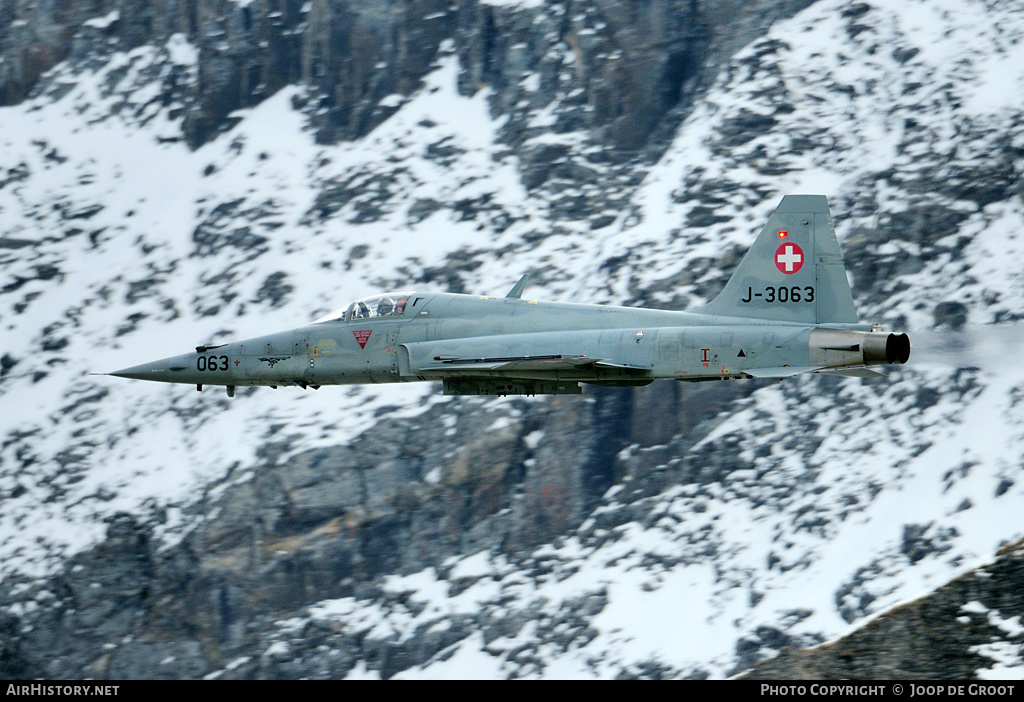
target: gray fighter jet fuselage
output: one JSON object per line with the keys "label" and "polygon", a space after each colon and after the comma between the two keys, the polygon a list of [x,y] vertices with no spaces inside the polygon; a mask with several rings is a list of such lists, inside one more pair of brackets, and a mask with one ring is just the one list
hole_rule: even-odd
{"label": "gray fighter jet fuselage", "polygon": [[861,377],[879,376],[872,366],[907,362],[911,347],[907,335],[879,332],[877,326],[858,322],[825,196],[790,195],[783,200],[720,295],[705,307],[687,312],[528,300],[522,297],[527,275],[505,297],[494,298],[445,293],[397,292],[362,299],[305,327],[231,343],[196,347],[196,351],[121,370],[111,375],[154,381],[225,386],[232,397],[236,387],[281,386],[320,387],[326,385],[429,381],[442,381],[445,395],[524,395],[581,393],[580,383],[608,386],[642,386],[659,379],[694,381],[748,378],[780,378],[804,372]]}

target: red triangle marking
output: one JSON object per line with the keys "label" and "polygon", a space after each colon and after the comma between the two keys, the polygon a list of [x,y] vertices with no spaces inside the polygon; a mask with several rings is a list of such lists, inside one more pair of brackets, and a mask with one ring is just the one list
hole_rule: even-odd
{"label": "red triangle marking", "polygon": [[367,342],[372,333],[372,330],[353,330],[353,333],[356,339],[359,344],[361,349],[364,349]]}

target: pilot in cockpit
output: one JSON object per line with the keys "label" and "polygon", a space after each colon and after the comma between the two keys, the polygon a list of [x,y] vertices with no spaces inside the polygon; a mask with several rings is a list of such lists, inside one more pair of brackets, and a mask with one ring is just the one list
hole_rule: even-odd
{"label": "pilot in cockpit", "polygon": [[393,313],[395,308],[394,301],[389,297],[383,297],[378,304],[377,311],[378,316],[391,316]]}

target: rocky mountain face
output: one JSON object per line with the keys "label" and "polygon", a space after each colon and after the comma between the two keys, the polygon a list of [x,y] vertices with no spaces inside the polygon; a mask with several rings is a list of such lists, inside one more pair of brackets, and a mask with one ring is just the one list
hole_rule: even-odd
{"label": "rocky mountain face", "polygon": [[[1022,542],[1004,546],[991,564],[961,576],[927,596],[886,612],[851,634],[827,645],[808,650],[783,649],[776,658],[756,665],[739,678],[769,680],[803,680],[826,679],[863,680],[918,679],[973,680],[979,669],[992,671],[991,679],[1020,680],[1013,669],[1018,657],[1019,643],[1024,631],[1020,624],[1020,614],[1005,618],[1001,612],[1021,612]],[[983,685],[982,689],[994,694],[998,686]]]}
{"label": "rocky mountain face", "polygon": [[[949,659],[959,656],[957,677],[1014,675],[1021,667],[1019,528],[1024,376],[1000,361],[1014,345],[1024,286],[1013,264],[1022,244],[1024,140],[1018,36],[1024,7],[955,0],[890,9],[864,2],[579,1],[30,3],[0,0],[0,324],[3,329],[0,444],[0,677],[359,677],[479,676],[764,677],[950,677]],[[235,397],[116,384],[83,373],[178,352],[180,346],[297,326],[356,295],[409,286],[491,294],[531,269],[540,297],[680,308],[714,296],[783,193],[828,193],[862,318],[909,330],[916,343],[911,365],[878,382],[822,378],[589,390],[579,399],[450,400],[414,387],[241,392]],[[894,647],[892,632],[926,628],[930,646]]]}
{"label": "rocky mountain face", "polygon": [[[233,110],[257,104],[287,85],[301,81],[312,100],[318,140],[325,143],[362,137],[396,111],[401,101],[380,102],[390,95],[408,96],[418,89],[445,39],[456,41],[461,66],[460,89],[470,95],[484,85],[495,91],[494,111],[513,117],[508,133],[513,146],[532,134],[523,122],[529,109],[550,105],[552,96],[587,110],[569,110],[579,125],[595,131],[595,142],[629,154],[643,147],[670,111],[708,80],[730,54],[764,32],[773,21],[804,8],[810,1],[700,3],[696,0],[523,3],[457,2],[421,0],[413,3],[287,0],[276,1],[189,0],[159,3],[114,1],[47,3],[5,0],[0,12],[0,104],[16,104],[30,94],[42,75],[64,60],[81,61],[146,45],[164,45],[172,35],[182,33],[199,52],[199,76],[185,100],[183,130],[193,149],[223,131]],[[522,76],[536,73],[540,84],[523,86]],[[663,135],[678,123],[678,117],[663,126]]]}

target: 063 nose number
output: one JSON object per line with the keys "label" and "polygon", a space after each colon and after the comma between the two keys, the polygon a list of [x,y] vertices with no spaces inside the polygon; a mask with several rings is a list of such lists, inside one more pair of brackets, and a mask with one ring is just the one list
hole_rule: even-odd
{"label": "063 nose number", "polygon": [[229,367],[229,358],[225,355],[220,356],[198,356],[197,361],[197,371],[226,371]]}

